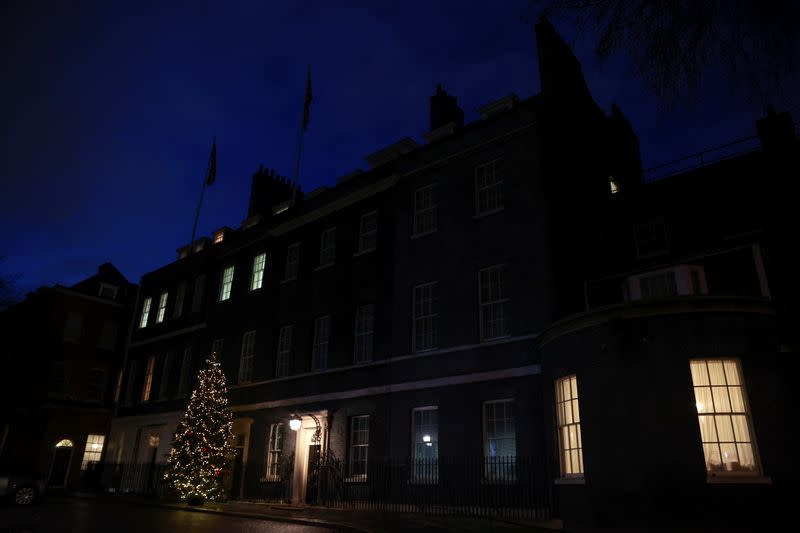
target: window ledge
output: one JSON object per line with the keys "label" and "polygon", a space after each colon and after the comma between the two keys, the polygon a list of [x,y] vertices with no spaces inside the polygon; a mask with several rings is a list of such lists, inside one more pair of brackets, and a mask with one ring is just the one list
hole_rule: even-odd
{"label": "window ledge", "polygon": [[410,238],[412,240],[418,239],[438,232],[438,228],[432,230],[421,233],[416,234],[412,234]]}
{"label": "window ledge", "polygon": [[343,481],[347,483],[359,483],[366,482],[367,480],[367,476],[365,475],[360,475],[356,476],[346,477]]}
{"label": "window ledge", "polygon": [[708,475],[706,482],[709,484],[759,484],[768,485],[773,483],[769,476],[755,475],[731,475]]}
{"label": "window ledge", "polygon": [[504,336],[500,336],[488,338],[484,338],[480,340],[481,345],[482,344],[491,344],[500,341],[502,341],[511,337],[511,335],[502,335]]}
{"label": "window ledge", "polygon": [[555,479],[554,482],[555,485],[585,485],[585,478],[582,476],[577,476],[573,477],[567,477]]}
{"label": "window ledge", "polygon": [[473,220],[477,220],[485,217],[491,215],[504,211],[505,207],[501,207],[495,209],[479,213],[478,213],[472,216]]}
{"label": "window ledge", "polygon": [[279,476],[262,476],[259,478],[259,482],[264,482],[268,483],[279,482],[282,480]]}
{"label": "window ledge", "polygon": [[292,282],[297,281],[297,277],[293,277],[295,278],[290,278],[281,280],[280,283],[281,284],[287,284]]}
{"label": "window ledge", "polygon": [[326,264],[317,266],[314,270],[316,273],[316,271],[320,271],[334,266],[335,264],[335,262],[331,262]]}
{"label": "window ledge", "polygon": [[352,257],[359,257],[376,251],[376,247],[369,249],[355,252]]}

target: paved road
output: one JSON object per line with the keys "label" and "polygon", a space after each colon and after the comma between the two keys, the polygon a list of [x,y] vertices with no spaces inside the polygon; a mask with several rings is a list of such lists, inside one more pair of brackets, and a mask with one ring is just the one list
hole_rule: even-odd
{"label": "paved road", "polygon": [[0,533],[190,533],[210,533],[214,532],[235,533],[332,533],[333,530],[288,523],[159,508],[148,506],[77,500],[79,501],[46,501],[40,505],[22,508],[4,504],[0,508]]}

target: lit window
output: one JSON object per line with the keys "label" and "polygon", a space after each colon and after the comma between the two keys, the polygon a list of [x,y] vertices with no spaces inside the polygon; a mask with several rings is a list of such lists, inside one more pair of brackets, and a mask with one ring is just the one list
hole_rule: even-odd
{"label": "lit window", "polygon": [[132,405],[134,398],[134,387],[136,375],[137,365],[137,360],[132,360],[129,366],[129,370],[126,387],[125,402],[126,405]]}
{"label": "lit window", "polygon": [[507,292],[505,280],[505,265],[496,265],[479,271],[480,332],[481,340],[487,340],[509,336],[509,300],[506,296]]}
{"label": "lit window", "polygon": [[299,263],[300,243],[295,243],[287,248],[287,253],[285,267],[285,273],[284,280],[293,280],[297,279],[298,275]]}
{"label": "lit window", "polygon": [[437,214],[438,208],[438,184],[433,184],[416,190],[414,198],[414,228],[413,235],[418,236],[430,233],[436,231],[438,226]]}
{"label": "lit window", "polygon": [[144,300],[143,304],[139,327],[142,328],[146,327],[148,321],[150,309],[152,301],[152,297],[148,297]]}
{"label": "lit window", "polygon": [[311,367],[312,371],[323,370],[327,368],[330,328],[330,316],[327,315],[322,317],[317,318],[314,323],[314,335],[313,339]]}
{"label": "lit window", "polygon": [[192,302],[192,312],[198,312],[202,309],[204,294],[206,278],[204,274],[203,274],[195,278],[194,290]]}
{"label": "lit window", "polygon": [[358,249],[359,252],[365,252],[375,250],[377,241],[377,212],[371,212],[361,217],[360,224],[359,242]]}
{"label": "lit window", "polygon": [[355,338],[354,363],[360,363],[372,361],[374,326],[374,304],[368,304],[358,308],[356,315]]}
{"label": "lit window", "polygon": [[174,354],[171,352],[167,352],[163,357],[158,397],[159,400],[166,400],[169,386],[169,380],[174,358]]}
{"label": "lit window", "polygon": [[156,323],[160,323],[163,322],[165,315],[168,297],[168,291],[163,291],[160,296],[157,313],[156,319]]}
{"label": "lit window", "polygon": [[413,440],[413,465],[411,474],[413,483],[438,483],[438,406],[412,409]]}
{"label": "lit window", "polygon": [[486,480],[500,482],[516,480],[516,437],[513,399],[484,402],[484,447],[486,459]]}
{"label": "lit window", "polygon": [[498,159],[475,167],[476,199],[476,212],[478,215],[485,214],[500,210],[504,207],[503,180],[502,169],[502,160]]}
{"label": "lit window", "polygon": [[348,477],[366,479],[367,472],[369,441],[369,415],[359,415],[350,418],[350,435],[348,459]]}
{"label": "lit window", "polygon": [[287,325],[280,328],[276,364],[276,369],[275,373],[276,377],[283,377],[289,375],[291,362],[292,338],[292,325]]}
{"label": "lit window", "polygon": [[106,319],[103,323],[100,335],[98,339],[97,346],[102,349],[109,350],[115,350],[118,328],[118,323],[112,320]]}
{"label": "lit window", "polygon": [[104,435],[92,435],[88,435],[85,449],[81,465],[81,470],[86,470],[89,462],[96,462],[100,461],[104,443]]}
{"label": "lit window", "polygon": [[712,476],[721,473],[727,475],[758,474],[758,469],[752,425],[738,361],[734,359],[710,359],[708,360],[692,360],[690,364],[701,436],[707,470]]}
{"label": "lit window", "polygon": [[281,466],[284,443],[284,423],[272,423],[270,427],[268,446],[267,463],[267,470],[266,474],[269,481],[277,481],[281,479]]}
{"label": "lit window", "polygon": [[238,384],[247,383],[252,381],[254,354],[255,356],[255,341],[256,331],[248,331],[243,336],[238,379]]}
{"label": "lit window", "polygon": [[185,346],[181,362],[181,369],[179,379],[178,396],[183,397],[187,395],[191,380],[192,364],[192,355],[190,346]]}
{"label": "lit window", "polygon": [[177,286],[176,293],[175,301],[173,309],[172,318],[175,319],[179,318],[182,314],[185,297],[186,287],[186,283],[182,282]]}
{"label": "lit window", "polygon": [[425,350],[435,349],[438,341],[438,286],[437,282],[431,282],[414,287],[413,298],[413,318],[412,327],[413,351],[417,352]]}
{"label": "lit window", "polygon": [[250,290],[253,291],[262,288],[264,273],[266,266],[266,253],[260,253],[254,257],[251,279]]}
{"label": "lit window", "polygon": [[336,228],[330,228],[322,232],[320,242],[320,251],[319,266],[324,266],[333,264],[335,262],[336,244]]}
{"label": "lit window", "polygon": [[232,265],[225,268],[222,273],[219,296],[219,301],[224,301],[230,298],[233,279],[234,273],[234,266]]}
{"label": "lit window", "polygon": [[143,403],[149,401],[150,397],[152,382],[155,360],[154,356],[148,357],[146,369],[145,378],[143,385],[141,398]]}
{"label": "lit window", "polygon": [[63,338],[64,342],[76,343],[79,342],[81,336],[83,321],[83,316],[81,313],[73,312],[68,312],[65,319],[63,334]]}
{"label": "lit window", "polygon": [[611,194],[615,194],[619,192],[620,188],[617,182],[613,176],[609,176],[609,182],[610,190]]}
{"label": "lit window", "polygon": [[214,233],[214,236],[213,243],[216,244],[223,242],[225,235],[225,231],[223,230],[218,230],[218,231]]}
{"label": "lit window", "polygon": [[556,380],[556,404],[559,446],[560,450],[561,473],[562,477],[582,476],[584,472],[582,450],[582,444],[576,375],[572,375]]}
{"label": "lit window", "polygon": [[211,353],[217,355],[217,361],[221,360],[223,347],[224,343],[224,339],[217,339],[213,341],[211,349]]}
{"label": "lit window", "polygon": [[105,370],[101,368],[90,369],[87,391],[88,399],[93,401],[102,402],[105,391]]}

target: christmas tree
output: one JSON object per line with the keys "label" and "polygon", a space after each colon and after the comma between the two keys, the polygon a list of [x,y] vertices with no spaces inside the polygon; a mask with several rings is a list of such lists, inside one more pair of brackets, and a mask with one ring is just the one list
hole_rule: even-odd
{"label": "christmas tree", "polygon": [[180,498],[191,503],[199,503],[205,500],[219,500],[223,498],[223,474],[234,453],[232,442],[232,412],[227,408],[226,379],[214,352],[206,362],[206,368],[200,371],[198,378],[198,384],[192,394],[184,416],[179,423],[167,462],[168,466],[165,478],[175,489]]}

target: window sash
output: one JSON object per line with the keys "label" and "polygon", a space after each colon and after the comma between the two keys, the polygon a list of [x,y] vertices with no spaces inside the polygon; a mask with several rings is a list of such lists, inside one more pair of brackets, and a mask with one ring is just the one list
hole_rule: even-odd
{"label": "window sash", "polygon": [[219,301],[224,301],[229,299],[231,294],[232,283],[234,274],[234,266],[232,265],[225,268],[222,273],[219,297]]}
{"label": "window sash", "polygon": [[191,379],[192,355],[190,346],[186,346],[184,349],[181,365],[181,370],[178,391],[178,395],[182,397],[187,395]]}
{"label": "window sash", "polygon": [[503,182],[502,174],[498,169],[502,160],[498,159],[479,165],[475,169],[476,211],[478,215],[502,209],[504,205]]}
{"label": "window sash", "polygon": [[351,417],[350,422],[350,434],[348,456],[348,477],[356,477],[366,479],[367,473],[369,442],[369,415],[360,415]]}
{"label": "window sash", "polygon": [[276,369],[275,373],[276,377],[284,377],[289,375],[290,370],[292,343],[292,335],[293,325],[287,325],[280,328],[276,364]]}
{"label": "window sash", "polygon": [[206,280],[205,275],[199,275],[195,280],[193,297],[192,302],[192,312],[199,312],[202,308],[205,286],[205,282]]}
{"label": "window sash", "polygon": [[252,381],[253,366],[255,351],[255,341],[256,331],[248,331],[243,336],[238,379],[238,383],[247,383]]}
{"label": "window sash", "polygon": [[105,378],[106,374],[104,369],[100,368],[95,368],[90,370],[88,387],[87,388],[88,398],[94,401],[102,401],[105,390]]}
{"label": "window sash", "polygon": [[177,287],[176,292],[175,303],[173,309],[172,318],[176,319],[180,317],[183,311],[183,307],[184,303],[186,288],[186,283],[182,281]]}
{"label": "window sash", "polygon": [[480,316],[480,335],[482,340],[487,340],[504,337],[510,335],[509,308],[510,299],[506,297],[505,265],[497,265],[479,270],[479,294]]}
{"label": "window sash", "polygon": [[167,352],[164,356],[160,381],[158,398],[161,400],[167,399],[167,396],[169,384],[169,378],[173,361],[174,355],[172,352]]}
{"label": "window sash", "polygon": [[150,397],[152,382],[155,360],[155,356],[148,356],[147,363],[145,375],[145,380],[143,384],[142,393],[142,397],[141,395],[142,402],[146,402],[150,400]]}
{"label": "window sash", "polygon": [[422,235],[436,231],[438,228],[438,222],[437,218],[438,210],[438,184],[432,184],[425,187],[420,188],[415,191],[414,224],[414,236]]}
{"label": "window sash", "polygon": [[416,483],[438,483],[438,406],[428,407],[416,408],[412,410],[412,431],[413,439],[412,443],[413,463],[411,474],[411,480]]}
{"label": "window sash", "polygon": [[485,476],[487,481],[498,482],[510,482],[516,480],[516,429],[514,413],[514,403],[512,399],[485,401],[483,405],[484,436]]}
{"label": "window sash", "polygon": [[377,211],[376,211],[363,215],[360,220],[359,248],[358,249],[359,252],[366,252],[376,249],[377,239]]}
{"label": "window sash", "polygon": [[211,352],[217,354],[217,360],[221,360],[224,343],[224,339],[215,339],[212,344]]}
{"label": "window sash", "polygon": [[266,253],[260,253],[254,257],[250,288],[251,291],[262,289],[264,273],[266,266]]}
{"label": "window sash", "polygon": [[287,248],[287,255],[286,259],[284,280],[294,280],[298,278],[299,260],[299,252],[300,244],[296,243],[288,247]]}
{"label": "window sash", "polygon": [[149,315],[152,300],[151,296],[144,299],[142,310],[142,313],[140,319],[139,328],[143,328],[146,327],[148,321]]}
{"label": "window sash", "polygon": [[83,471],[87,469],[89,462],[98,462],[101,458],[105,437],[104,435],[100,435],[88,434],[80,469]]}
{"label": "window sash", "polygon": [[374,304],[368,304],[358,308],[356,315],[355,337],[354,363],[361,363],[371,361],[373,354],[374,326]]}
{"label": "window sash", "polygon": [[436,349],[438,341],[438,281],[424,284],[414,287],[412,308],[413,314],[412,328],[413,352]]}
{"label": "window sash", "polygon": [[312,371],[319,370],[323,370],[327,368],[330,330],[330,316],[326,315],[315,320],[314,327],[314,332],[312,352]]}
{"label": "window sash", "polygon": [[285,437],[285,429],[283,423],[274,423],[270,425],[270,431],[268,440],[267,455],[267,462],[266,475],[269,480],[280,480],[281,476],[280,466],[283,453],[283,445]]}
{"label": "window sash", "polygon": [[557,379],[555,384],[556,394],[556,409],[561,471],[562,477],[583,476],[584,470],[582,448],[582,440],[578,397],[577,380],[575,374]]}
{"label": "window sash", "polygon": [[319,266],[324,266],[332,264],[335,262],[336,243],[335,234],[335,228],[330,228],[322,232],[320,243],[320,251]]}
{"label": "window sash", "polygon": [[160,323],[164,321],[166,311],[168,296],[168,291],[163,291],[160,296],[157,313],[156,319],[156,323]]}

